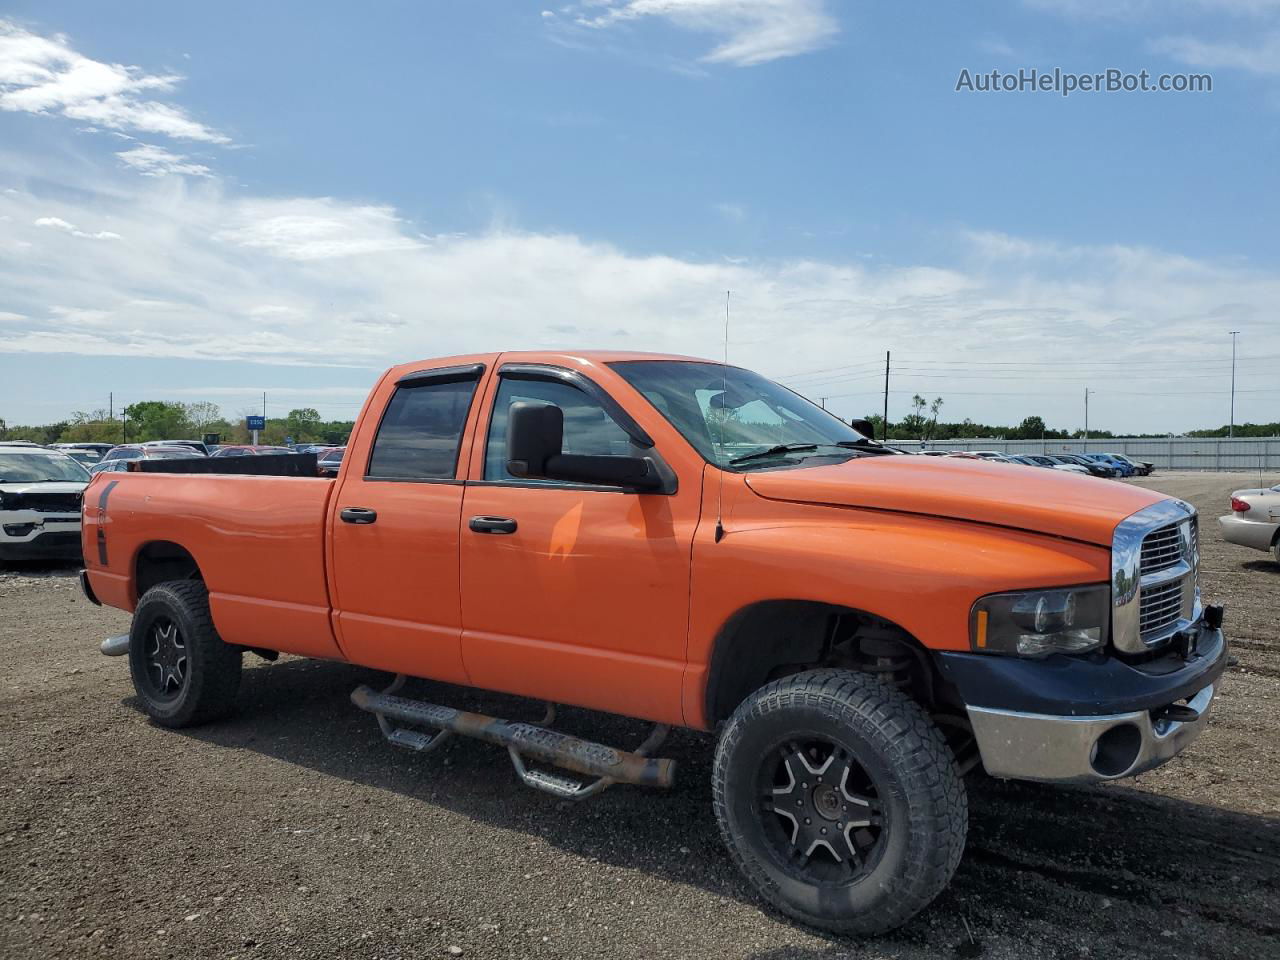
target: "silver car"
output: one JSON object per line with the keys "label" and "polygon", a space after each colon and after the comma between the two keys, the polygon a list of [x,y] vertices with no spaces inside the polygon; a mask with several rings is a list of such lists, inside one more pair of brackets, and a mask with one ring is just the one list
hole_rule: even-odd
{"label": "silver car", "polygon": [[1276,560],[1280,563],[1280,485],[1267,489],[1246,489],[1235,491],[1231,497],[1232,513],[1218,518],[1222,535],[1229,542],[1273,553]]}

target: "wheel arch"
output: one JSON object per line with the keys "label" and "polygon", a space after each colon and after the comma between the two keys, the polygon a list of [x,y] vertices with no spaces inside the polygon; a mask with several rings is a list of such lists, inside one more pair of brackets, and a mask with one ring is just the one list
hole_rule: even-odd
{"label": "wheel arch", "polygon": [[141,599],[149,589],[159,583],[172,580],[203,580],[203,573],[194,555],[184,545],[168,540],[152,540],[141,545],[134,557],[133,570],[133,582],[136,599]]}
{"label": "wheel arch", "polygon": [[820,666],[833,666],[880,674],[928,708],[950,699],[928,649],[904,627],[871,612],[846,605],[809,600],[773,599],[751,603],[732,614],[717,632],[709,663],[704,699],[705,721],[711,730],[727,719],[751,692],[776,678]]}

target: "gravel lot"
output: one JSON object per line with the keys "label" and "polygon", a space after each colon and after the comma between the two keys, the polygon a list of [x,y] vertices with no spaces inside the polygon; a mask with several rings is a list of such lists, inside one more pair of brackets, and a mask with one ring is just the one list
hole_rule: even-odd
{"label": "gravel lot", "polygon": [[[1203,512],[1203,584],[1206,597],[1224,604],[1237,656],[1208,732],[1180,760],[1124,785],[1058,789],[972,778],[969,846],[951,888],[924,914],[890,937],[860,942],[817,936],[763,910],[732,868],[716,834],[709,797],[710,738],[673,734],[668,752],[682,764],[678,786],[667,794],[620,786],[574,807],[520,786],[501,750],[459,738],[425,759],[385,745],[372,718],[349,705],[350,690],[381,676],[344,665],[288,659],[269,665],[247,656],[240,714],[230,721],[182,733],[151,726],[136,709],[125,661],[98,655],[100,638],[127,630],[127,616],[86,603],[69,569],[0,570],[0,642],[11,663],[0,698],[0,954],[18,957],[708,957],[808,960],[840,958],[1278,957],[1280,944],[1280,569],[1266,555],[1220,542],[1216,521],[1231,490],[1256,484],[1256,474],[1167,474],[1136,482],[1192,501]],[[497,715],[534,718],[536,704],[425,683],[420,694]],[[565,710],[565,726],[609,742],[638,743],[640,724]]]}

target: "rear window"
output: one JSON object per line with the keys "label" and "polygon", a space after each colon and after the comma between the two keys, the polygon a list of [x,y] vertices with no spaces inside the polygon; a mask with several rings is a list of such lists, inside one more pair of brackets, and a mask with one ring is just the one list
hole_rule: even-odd
{"label": "rear window", "polygon": [[403,385],[397,388],[388,405],[377,433],[366,473],[367,478],[375,480],[405,480],[452,479],[455,475],[461,436],[478,380],[468,379]]}

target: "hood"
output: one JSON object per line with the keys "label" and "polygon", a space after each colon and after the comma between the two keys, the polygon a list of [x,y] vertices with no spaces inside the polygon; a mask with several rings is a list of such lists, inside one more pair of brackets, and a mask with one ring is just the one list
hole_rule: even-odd
{"label": "hood", "polygon": [[838,464],[746,473],[745,482],[754,493],[770,500],[894,511],[998,525],[1109,546],[1117,523],[1135,512],[1168,497],[1115,481],[1069,472],[974,460],[903,455],[855,458]]}
{"label": "hood", "polygon": [[0,483],[0,492],[12,494],[52,494],[81,493],[87,485],[88,480],[79,481],[41,482],[36,483],[26,482],[8,482]]}

